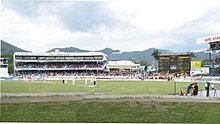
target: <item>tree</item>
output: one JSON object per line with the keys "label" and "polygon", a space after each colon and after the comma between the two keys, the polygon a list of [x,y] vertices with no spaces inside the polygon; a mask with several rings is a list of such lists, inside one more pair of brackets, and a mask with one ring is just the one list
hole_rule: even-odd
{"label": "tree", "polygon": [[195,54],[192,52],[190,53],[190,57],[192,57],[196,58]]}
{"label": "tree", "polygon": [[204,59],[202,62],[202,67],[204,67],[204,66],[209,64],[209,60],[208,59]]}
{"label": "tree", "polygon": [[159,58],[159,54],[160,54],[162,53],[158,50],[154,50],[152,54],[150,55],[153,56],[155,60],[158,60]]}
{"label": "tree", "polygon": [[213,68],[211,70],[211,74],[215,73],[220,72],[220,65],[219,67]]}
{"label": "tree", "polygon": [[159,58],[159,54],[160,54],[162,53],[158,50],[154,50],[152,54],[150,55],[153,56],[156,61],[155,62],[156,67],[157,65],[157,63],[159,62],[157,62]]}

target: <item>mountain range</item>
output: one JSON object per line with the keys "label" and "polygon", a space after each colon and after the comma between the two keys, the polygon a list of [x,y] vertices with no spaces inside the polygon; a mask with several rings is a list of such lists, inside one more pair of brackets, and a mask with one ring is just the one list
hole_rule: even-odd
{"label": "mountain range", "polygon": [[[150,64],[152,64],[154,63],[154,59],[152,55],[151,57],[152,52],[157,48],[150,48],[146,50],[142,51],[135,51],[127,52],[123,52],[119,50],[114,50],[110,48],[107,48],[100,50],[94,52],[102,52],[108,55],[109,60],[123,60],[140,61],[146,61]],[[1,54],[14,54],[14,52],[28,52],[28,51],[21,49],[2,40],[1,41]],[[54,48],[45,52],[50,52],[54,51],[58,49],[62,52],[89,52],[89,50],[85,50],[73,47],[67,47],[65,48]],[[194,52],[196,58],[192,58],[192,60],[197,60],[201,61],[209,59],[208,58],[208,54],[204,52],[206,51],[203,51],[199,52]],[[168,50],[161,49],[157,49],[158,50],[162,53],[165,54],[170,54],[175,53],[175,52]],[[216,58],[215,57],[217,54],[218,53],[213,53],[212,56],[212,58]]]}
{"label": "mountain range", "polygon": [[14,52],[30,52],[25,50],[24,50],[13,45],[6,42],[2,40],[1,41],[1,54],[14,54]]}

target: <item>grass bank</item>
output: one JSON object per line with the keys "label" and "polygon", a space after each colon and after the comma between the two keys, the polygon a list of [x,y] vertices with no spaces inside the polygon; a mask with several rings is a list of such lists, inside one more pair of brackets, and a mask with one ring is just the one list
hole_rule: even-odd
{"label": "grass bank", "polygon": [[118,102],[111,102],[89,101],[73,101],[71,102],[59,102],[37,103],[30,103],[8,104],[1,104],[1,122],[73,122],[88,122],[93,123],[103,122],[101,123],[107,122],[128,123],[132,122],[153,123],[157,122],[158,123],[164,122],[171,123],[220,123],[220,103],[186,103],[152,102],[140,102],[136,101]]}

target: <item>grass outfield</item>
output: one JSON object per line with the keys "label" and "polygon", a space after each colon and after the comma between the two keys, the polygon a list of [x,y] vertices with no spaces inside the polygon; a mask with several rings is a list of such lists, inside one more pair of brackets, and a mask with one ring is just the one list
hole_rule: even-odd
{"label": "grass outfield", "polygon": [[[180,103],[182,102],[173,102],[139,101],[123,101],[119,102],[105,101],[93,101],[81,100],[79,101],[60,102],[18,103],[1,103],[0,111],[1,115],[0,122],[64,122],[75,122],[82,123],[80,122],[100,123],[98,122],[107,123],[111,122],[124,123],[140,122],[145,123],[208,123],[220,123],[220,103],[200,103],[196,102],[192,103],[188,102]],[[93,94],[96,92],[103,92],[107,94],[168,94],[173,93],[174,86],[174,82],[158,81],[125,81],[103,80],[98,80],[98,85],[94,88],[89,87],[73,86],[71,81],[66,84],[62,84],[62,81],[27,81],[29,82],[21,81],[1,81],[1,93],[29,93],[52,92],[86,92],[89,94]],[[177,91],[181,90],[186,91],[185,86],[190,84],[190,82],[177,82]],[[199,89],[204,89],[204,83],[199,83]],[[85,82],[77,80],[76,85],[81,85]],[[220,90],[220,84],[216,84],[216,88]]]}
{"label": "grass outfield", "polygon": [[220,122],[220,103],[177,103],[141,102],[136,101],[120,102],[116,102],[84,101],[73,101],[71,102],[59,102],[37,103],[28,103],[6,104],[1,104],[1,116],[0,121],[3,122],[73,122],[91,122],[89,123],[107,122],[105,123],[112,122],[125,123],[130,122],[155,123],[155,122],[159,123],[163,122],[164,123],[205,123],[216,124]]}
{"label": "grass outfield", "polygon": [[[77,86],[72,86],[72,81],[68,80],[68,84],[62,84],[62,81],[57,80],[59,81],[45,81],[47,82],[41,81],[27,81],[29,82],[21,81],[1,81],[1,93],[31,93],[52,92],[85,92],[89,94],[93,94],[96,92],[102,92],[106,94],[170,94],[174,93],[174,84],[173,82],[161,81],[130,81],[126,80],[122,81],[114,80],[99,80],[97,81],[98,83],[97,87],[93,88],[89,87],[86,87],[78,86],[83,84],[85,82],[82,80],[77,80],[76,83]],[[191,83],[189,82],[177,82],[177,92],[181,91],[182,90],[185,94],[186,90],[186,87]],[[199,87],[200,90],[204,90],[204,83],[198,83]],[[216,89],[220,89],[220,84],[216,84],[215,87]]]}

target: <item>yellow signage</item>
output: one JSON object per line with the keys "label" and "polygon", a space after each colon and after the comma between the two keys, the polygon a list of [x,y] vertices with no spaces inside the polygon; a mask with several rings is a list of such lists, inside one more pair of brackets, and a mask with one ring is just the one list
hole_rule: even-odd
{"label": "yellow signage", "polygon": [[201,67],[202,64],[201,61],[191,61],[191,67]]}
{"label": "yellow signage", "polygon": [[188,56],[180,56],[177,58],[191,58]]}
{"label": "yellow signage", "polygon": [[114,69],[132,69],[137,67],[135,66],[109,66],[109,68]]}
{"label": "yellow signage", "polygon": [[161,60],[168,59],[170,58],[168,57],[160,57],[159,59]]}

